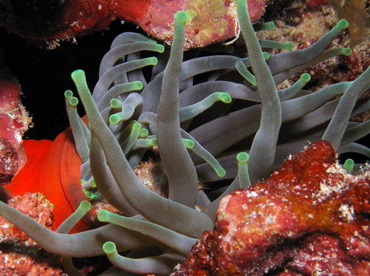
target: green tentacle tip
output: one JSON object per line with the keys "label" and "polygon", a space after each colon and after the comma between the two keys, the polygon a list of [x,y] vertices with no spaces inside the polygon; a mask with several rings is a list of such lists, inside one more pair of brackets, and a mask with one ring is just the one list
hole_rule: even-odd
{"label": "green tentacle tip", "polygon": [[147,139],[143,138],[145,139],[139,139],[136,141],[134,149],[141,148],[151,148],[157,146],[157,139],[155,138]]}
{"label": "green tentacle tip", "polygon": [[343,48],[342,47],[343,55],[350,56],[352,54],[352,50],[349,48]]}
{"label": "green tentacle tip", "polygon": [[119,123],[121,119],[120,113],[117,113],[112,115],[109,117],[109,121],[111,125],[112,124],[114,125]]}
{"label": "green tentacle tip", "polygon": [[270,58],[270,54],[266,52],[262,52],[262,55],[265,60],[269,59]]}
{"label": "green tentacle tip", "polygon": [[337,26],[338,27],[342,29],[347,28],[349,24],[347,20],[343,19],[342,19],[338,21]]}
{"label": "green tentacle tip", "polygon": [[193,148],[195,144],[193,143],[195,142],[190,139],[182,139],[184,144],[186,148],[191,149]]}
{"label": "green tentacle tip", "polygon": [[141,129],[141,124],[138,122],[134,120],[132,124],[132,132],[137,132],[139,136],[139,134]]}
{"label": "green tentacle tip", "polygon": [[95,188],[96,187],[96,183],[95,183],[94,179],[92,179],[88,182],[90,183],[90,187]]}
{"label": "green tentacle tip", "polygon": [[88,212],[91,208],[92,204],[91,206],[91,203],[85,200],[81,202],[78,208],[82,208],[80,209],[84,211],[84,212]]}
{"label": "green tentacle tip", "polygon": [[307,82],[306,83],[310,81],[311,77],[312,76],[308,73],[303,73],[300,77],[300,78],[303,82]]}
{"label": "green tentacle tip", "polygon": [[231,103],[232,99],[230,95],[228,93],[224,93],[222,91],[219,95],[220,102],[221,100],[224,103]]}
{"label": "green tentacle tip", "polygon": [[236,156],[238,162],[241,163],[245,164],[246,163],[249,161],[249,154],[245,152],[241,152],[237,154],[237,158]]}
{"label": "green tentacle tip", "polygon": [[69,98],[73,97],[73,92],[70,90],[66,90],[64,93],[65,98],[69,99]]}
{"label": "green tentacle tip", "polygon": [[217,176],[220,177],[224,177],[226,174],[226,170],[221,167],[222,168],[220,168],[217,170],[216,171]]}
{"label": "green tentacle tip", "polygon": [[147,64],[150,65],[156,65],[158,63],[158,59],[155,57],[148,57],[147,59],[146,57]]}
{"label": "green tentacle tip", "polygon": [[98,196],[93,194],[90,199],[90,201],[95,201],[99,199]]}
{"label": "green tentacle tip", "polygon": [[70,105],[75,107],[76,106],[77,106],[79,101],[78,98],[74,97],[70,97],[68,101]]}
{"label": "green tentacle tip", "polygon": [[284,48],[283,49],[291,51],[292,49],[293,51],[294,44],[291,42],[287,42],[289,43],[282,43],[284,44]]}
{"label": "green tentacle tip", "polygon": [[157,140],[157,138],[152,138],[153,139],[150,139],[152,144],[154,145],[152,146],[157,146],[158,145]]}
{"label": "green tentacle tip", "polygon": [[141,128],[139,133],[139,137],[142,138],[144,138],[148,136],[149,135],[149,131],[147,129],[143,128]]}
{"label": "green tentacle tip", "polygon": [[102,248],[105,253],[105,254],[109,255],[114,253],[117,252],[115,243],[110,241],[108,241],[103,244]]}
{"label": "green tentacle tip", "polygon": [[[134,81],[130,83],[133,87],[133,90],[138,90],[142,89],[144,85],[143,84],[141,81]],[[158,59],[156,58],[157,59],[157,63],[156,64],[158,63]]]}
{"label": "green tentacle tip", "polygon": [[352,159],[346,159],[345,163],[343,165],[343,169],[345,169],[348,173],[352,173],[353,172],[354,164],[354,160]]}
{"label": "green tentacle tip", "polygon": [[175,15],[175,20],[180,24],[185,24],[189,18],[189,14],[188,16],[187,12],[183,11],[178,11]]}
{"label": "green tentacle tip", "polygon": [[75,81],[79,81],[85,78],[85,72],[83,70],[80,69],[73,71],[71,74],[72,79]]}
{"label": "green tentacle tip", "polygon": [[91,199],[93,195],[93,193],[91,191],[87,190],[83,190],[83,191],[85,194],[87,198]]}
{"label": "green tentacle tip", "polygon": [[156,51],[160,53],[163,53],[165,49],[164,45],[158,44],[155,46],[157,47]]}
{"label": "green tentacle tip", "polygon": [[114,98],[110,100],[110,106],[113,108],[117,109],[121,109],[122,107],[122,102],[119,100],[115,98]]}
{"label": "green tentacle tip", "polygon": [[98,220],[102,222],[108,222],[109,215],[109,211],[105,210],[106,209],[101,209],[98,214]]}

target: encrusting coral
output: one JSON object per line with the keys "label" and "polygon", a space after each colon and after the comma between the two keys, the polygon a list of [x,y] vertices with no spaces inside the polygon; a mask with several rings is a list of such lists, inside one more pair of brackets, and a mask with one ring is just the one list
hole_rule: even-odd
{"label": "encrusting coral", "polygon": [[[216,0],[205,1],[201,0],[125,0],[54,0],[47,3],[36,1],[29,3],[25,1],[12,1],[6,0],[0,3],[0,25],[10,31],[33,40],[47,40],[51,46],[60,40],[83,35],[108,28],[110,23],[117,18],[121,20],[133,22],[139,26],[146,32],[154,37],[167,43],[171,43],[173,38],[173,14],[180,10],[188,11],[189,16],[188,25],[185,32],[186,40],[186,48],[203,47],[213,43],[220,42],[235,37],[239,31],[237,20],[235,0],[222,1]],[[249,5],[252,22],[258,20],[265,11],[265,0],[251,0]]]}
{"label": "encrusting coral", "polygon": [[[36,243],[23,232],[0,216],[0,275],[8,276],[15,275],[23,276],[30,275],[42,275],[49,276],[64,275],[60,256],[46,252],[39,248]],[[36,221],[45,227],[50,228],[53,222],[52,204],[40,193],[31,194],[27,193],[21,196],[15,196],[6,201],[8,205],[31,217]]]}
{"label": "encrusting coral", "polygon": [[24,107],[21,103],[20,97],[21,95],[21,87],[15,80],[0,72],[0,153],[0,186],[9,184],[14,175],[23,167],[27,160],[26,154],[24,148],[23,149],[22,137],[31,123],[31,119],[28,115]]}
{"label": "encrusting coral", "polygon": [[[83,70],[71,73],[88,118],[87,126],[78,116],[76,108],[78,101],[70,90],[65,93],[68,113],[77,151],[82,161],[81,170],[82,185],[92,200],[105,200],[119,210],[121,214],[100,210],[98,220],[107,224],[94,229],[74,234],[66,234],[89,211],[90,203],[83,201],[77,211],[54,232],[42,226],[0,201],[0,214],[25,232],[45,250],[64,256],[65,270],[68,275],[81,275],[73,266],[70,257],[86,257],[106,254],[114,266],[102,275],[117,275],[146,274],[166,275],[189,253],[192,247],[205,231],[213,229],[218,205],[222,197],[239,188],[244,188],[268,176],[289,154],[298,152],[309,141],[326,139],[340,152],[358,152],[370,157],[369,149],[354,142],[368,133],[369,123],[349,123],[349,118],[369,109],[369,100],[359,98],[370,86],[370,68],[353,82],[344,82],[331,85],[314,92],[304,91],[303,87],[310,79],[308,74],[303,74],[300,80],[287,89],[277,90],[276,86],[293,74],[332,56],[352,53],[348,48],[326,49],[330,43],[348,24],[345,20],[340,20],[335,27],[312,46],[302,50],[271,55],[262,52],[261,47],[291,48],[291,45],[267,41],[258,41],[250,22],[245,1],[237,0],[237,7],[240,26],[248,52],[248,58],[226,54],[195,57],[191,51],[187,60],[183,61],[184,31],[189,14],[181,11],[176,14],[174,39],[170,51],[144,36],[134,33],[125,33],[117,37],[101,62],[99,80],[91,96]],[[158,151],[168,182],[168,197],[161,196],[142,185],[133,170],[144,159],[147,149],[158,145]],[[233,180],[212,202],[203,190],[198,189],[198,180],[211,183],[221,180]],[[272,27],[264,23],[261,28]],[[153,52],[159,58],[150,56]]]}
{"label": "encrusting coral", "polygon": [[172,276],[199,275],[210,276],[249,275],[368,275],[370,271],[370,260],[368,254],[370,248],[368,228],[370,224],[368,198],[370,190],[370,173],[367,166],[364,172],[354,175],[349,173],[337,163],[335,151],[328,141],[322,140],[308,145],[302,152],[288,158],[279,169],[272,174],[269,178],[246,189],[235,191],[221,199],[214,230],[206,232],[193,248],[191,253],[175,270]]}

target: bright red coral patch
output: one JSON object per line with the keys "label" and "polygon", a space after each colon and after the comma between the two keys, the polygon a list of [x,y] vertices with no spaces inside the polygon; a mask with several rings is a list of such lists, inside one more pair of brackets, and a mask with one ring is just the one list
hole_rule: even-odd
{"label": "bright red coral patch", "polygon": [[369,170],[360,175],[349,175],[336,161],[335,151],[328,141],[320,141],[311,144],[302,151],[284,162],[280,169],[275,172],[266,180],[243,190],[238,190],[225,197],[220,204],[215,225],[215,230],[206,232],[201,240],[197,242],[188,258],[177,267],[173,275],[290,275],[370,275],[370,224],[369,215],[370,175]]}
{"label": "bright red coral patch", "polygon": [[[34,140],[25,140],[24,145],[27,155],[28,161],[24,167],[13,179],[11,184],[6,187],[13,195],[22,195],[27,192],[34,193],[38,192],[44,195],[54,206],[54,221],[52,229],[56,229],[64,220],[76,210],[82,200],[87,199],[81,188],[80,179],[80,170],[81,160],[76,151],[71,130],[69,128],[56,137],[55,141],[45,140],[36,141]],[[75,231],[82,231],[91,228],[81,221]]]}

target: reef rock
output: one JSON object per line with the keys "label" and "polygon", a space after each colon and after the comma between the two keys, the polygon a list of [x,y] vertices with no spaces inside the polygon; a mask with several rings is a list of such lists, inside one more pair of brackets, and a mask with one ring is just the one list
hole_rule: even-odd
{"label": "reef rock", "polygon": [[337,163],[335,151],[328,141],[319,141],[309,145],[301,152],[288,158],[279,169],[264,181],[243,190],[238,190],[227,196],[220,203],[214,230],[206,232],[203,237],[193,247],[191,254],[180,264],[175,269],[173,276],[194,275],[255,275],[370,275],[370,222],[369,218],[370,210],[369,200],[370,192],[370,171],[355,175],[350,174]]}
{"label": "reef rock", "polygon": [[[2,217],[0,217],[0,275],[4,275],[8,276],[15,275],[26,275],[65,276],[61,268],[61,260],[60,256],[46,252],[42,249],[22,231],[17,228]],[[53,222],[52,204],[40,193],[27,193],[23,196],[18,196],[9,198],[7,204],[36,220],[46,227],[50,228]]]}
{"label": "reef rock", "polygon": [[[202,47],[213,43],[225,41],[238,35],[239,27],[237,22],[236,1],[232,0],[221,1],[215,0],[206,1],[202,0],[95,0],[86,1],[82,0],[54,0],[46,2],[42,1],[34,1],[30,3],[26,1],[15,1],[5,0],[0,2],[0,25],[8,30],[26,38],[40,40],[58,40],[83,35],[100,30],[107,29],[112,20],[119,19],[134,22],[150,35],[171,44],[173,37],[173,28],[174,14],[180,10],[186,10],[191,16],[186,31],[185,48]],[[252,0],[248,2],[250,17],[252,21],[258,20],[265,11],[265,0]]]}
{"label": "reef rock", "polygon": [[21,96],[21,87],[15,80],[5,77],[0,77],[0,186],[3,185],[8,184],[13,177],[23,166],[27,160],[26,154],[23,147],[22,138],[23,135],[30,125],[31,121],[24,107],[21,103],[20,94]]}

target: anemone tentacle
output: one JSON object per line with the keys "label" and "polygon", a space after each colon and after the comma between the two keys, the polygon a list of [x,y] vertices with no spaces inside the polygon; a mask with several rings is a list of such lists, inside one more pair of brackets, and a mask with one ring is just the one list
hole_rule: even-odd
{"label": "anemone tentacle", "polygon": [[[261,46],[260,46],[255,33],[250,22],[246,1],[241,0],[237,0],[238,18],[240,26],[249,55],[251,66],[255,74],[256,82],[261,100],[261,115],[260,124],[253,140],[249,154],[251,161],[249,168],[249,172],[252,182],[259,180],[269,174],[272,170],[275,157],[276,146],[282,121],[282,114],[280,102],[275,84],[273,80],[272,75],[263,56]],[[262,150],[266,153],[261,155]]]}
{"label": "anemone tentacle", "polygon": [[[102,147],[106,160],[108,166],[122,193],[131,206],[149,220],[164,226],[170,226],[180,233],[191,236],[199,236],[203,233],[204,229],[211,229],[213,224],[209,217],[201,213],[190,208],[164,198],[144,187],[133,172],[118,143],[101,117],[87,87],[85,77],[82,71],[75,71],[72,75],[90,121],[93,135],[96,135]],[[163,212],[169,209],[178,211],[171,216],[167,215],[161,215],[160,209]],[[175,220],[178,215],[185,217],[185,221]],[[99,174],[99,171],[93,171],[93,174]],[[193,223],[188,223],[193,220],[190,218],[194,219]]]}
{"label": "anemone tentacle", "polygon": [[[185,29],[185,25],[189,16],[184,12],[179,12],[175,14],[174,33],[174,39],[172,45],[170,57],[167,65],[163,74],[163,78],[158,108],[157,127],[157,140],[159,151],[169,183],[169,199],[182,204],[186,206],[193,207],[196,201],[198,192],[196,188],[198,184],[197,174],[187,150],[183,144],[180,129],[179,106],[179,77],[181,70],[183,55],[183,50]],[[179,170],[180,166],[183,170]],[[176,158],[172,158],[176,155]]]}
{"label": "anemone tentacle", "polygon": [[75,97],[73,97],[73,92],[69,90],[64,92],[66,103],[67,114],[69,119],[70,125],[74,134],[74,139],[77,151],[82,160],[83,163],[88,162],[89,154],[89,145],[91,136],[89,131],[86,126],[82,121],[78,114],[77,109],[78,99]]}
{"label": "anemone tentacle", "polygon": [[125,215],[130,216],[137,215],[138,213],[130,204],[124,197],[120,190],[118,185],[105,161],[105,158],[99,142],[94,134],[91,140],[91,159],[96,161],[91,163],[91,170],[99,173],[94,173],[94,178],[99,191],[104,198],[113,206],[119,210]]}
{"label": "anemone tentacle", "polygon": [[104,244],[103,248],[109,259],[114,265],[120,268],[137,273],[143,274],[154,273],[157,275],[167,275],[172,272],[171,266],[168,266],[169,262],[173,266],[174,266],[181,261],[182,257],[180,254],[174,252],[166,253],[158,256],[154,256],[137,259],[129,258],[119,255],[116,248],[114,243],[108,242]]}
{"label": "anemone tentacle", "polygon": [[334,114],[333,118],[330,123],[323,136],[323,139],[330,141],[335,148],[339,148],[341,141],[346,129],[348,122],[350,118],[355,104],[359,97],[370,87],[369,83],[370,75],[370,67],[369,67],[354,81],[353,81],[344,94],[341,98],[339,103]]}
{"label": "anemone tentacle", "polygon": [[1,215],[19,228],[24,230],[30,238],[31,238],[36,242],[44,249],[52,253],[73,257],[83,257],[103,255],[102,244],[106,241],[113,240],[117,237],[126,237],[116,241],[116,245],[119,251],[124,251],[133,249],[137,247],[154,246],[159,245],[159,243],[152,239],[136,232],[130,231],[118,226],[111,224],[99,227],[99,228],[75,234],[67,234],[57,233],[38,224],[35,220],[20,212],[10,207],[6,204],[0,201],[0,205]]}
{"label": "anemone tentacle", "polygon": [[147,221],[138,219],[131,218],[111,213],[105,210],[101,210],[98,215],[98,219],[103,222],[107,222],[115,224],[131,230],[136,231],[153,238],[161,242],[171,248],[182,254],[186,255],[190,251],[192,246],[198,240],[179,234],[174,231],[170,231],[162,226],[156,225]]}

